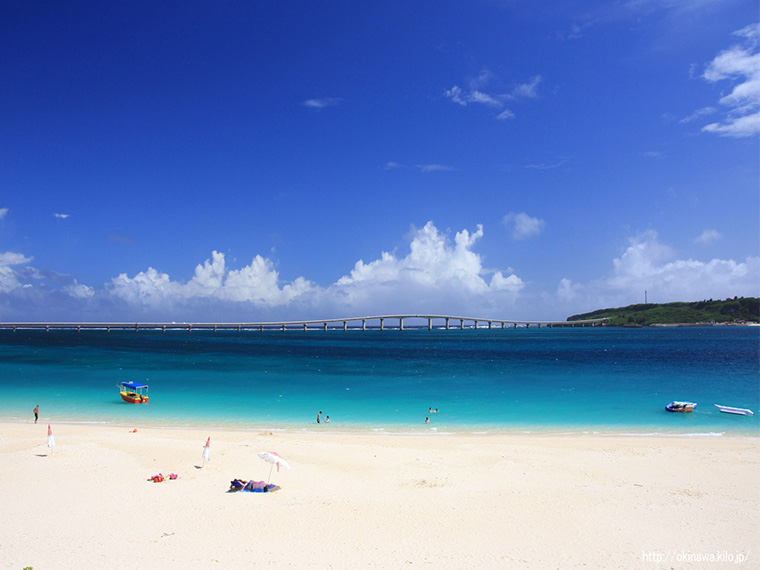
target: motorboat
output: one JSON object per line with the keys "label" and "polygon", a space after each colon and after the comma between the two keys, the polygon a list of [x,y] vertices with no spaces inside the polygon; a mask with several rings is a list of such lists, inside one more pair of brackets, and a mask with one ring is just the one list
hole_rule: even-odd
{"label": "motorboat", "polygon": [[697,404],[692,402],[678,401],[673,401],[668,404],[665,408],[668,412],[672,412],[689,413],[693,412]]}
{"label": "motorboat", "polygon": [[118,386],[121,398],[128,403],[148,403],[149,398],[147,394],[148,390],[148,385],[135,382],[122,382]]}
{"label": "motorboat", "polygon": [[720,405],[714,404],[720,412],[725,413],[737,415],[743,415],[745,416],[754,415],[753,411],[749,409],[739,408]]}

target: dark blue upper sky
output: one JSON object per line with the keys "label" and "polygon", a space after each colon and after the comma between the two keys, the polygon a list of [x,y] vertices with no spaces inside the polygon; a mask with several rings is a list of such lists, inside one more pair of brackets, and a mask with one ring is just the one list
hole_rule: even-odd
{"label": "dark blue upper sky", "polygon": [[107,3],[8,2],[4,6],[0,32],[0,319],[81,318],[318,316],[426,310],[534,318],[564,318],[573,312],[644,300],[664,301],[759,294],[758,133],[760,129],[760,37],[756,2],[736,0],[531,3],[494,0],[362,3],[217,2]]}

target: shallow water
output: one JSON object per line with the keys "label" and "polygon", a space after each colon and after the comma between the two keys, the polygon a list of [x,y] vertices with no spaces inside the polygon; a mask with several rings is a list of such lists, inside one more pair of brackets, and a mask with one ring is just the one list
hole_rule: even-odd
{"label": "shallow water", "polygon": [[[760,357],[760,327],[705,327],[622,329],[602,327],[567,329],[425,330],[198,332],[0,331],[0,419],[29,421],[35,404],[39,404],[41,421],[79,421],[162,426],[209,425],[256,428],[410,431],[522,432],[609,431],[620,433],[760,434]],[[150,384],[150,404],[128,405],[119,398],[116,384],[127,379]],[[698,402],[693,414],[672,414],[663,410],[667,402],[678,399]],[[744,417],[718,413],[713,403],[754,409],[756,416]],[[332,423],[316,425],[318,411]]]}

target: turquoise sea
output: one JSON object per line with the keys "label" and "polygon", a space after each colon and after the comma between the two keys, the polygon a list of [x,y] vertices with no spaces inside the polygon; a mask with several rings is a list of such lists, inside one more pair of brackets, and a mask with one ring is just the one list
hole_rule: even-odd
{"label": "turquoise sea", "polygon": [[[716,435],[760,435],[760,327],[596,328],[421,330],[210,332],[0,331],[0,420],[32,421],[32,408],[39,403],[41,422],[92,422],[122,425],[191,426],[226,426],[247,429],[355,430],[397,432],[525,432],[538,433],[599,432]],[[136,405],[121,402],[116,385],[125,379],[150,384],[150,404]],[[699,403],[693,414],[668,413],[663,408],[670,400],[689,400]],[[752,418],[718,413],[713,403],[753,409]],[[332,422],[316,424],[318,411]]]}

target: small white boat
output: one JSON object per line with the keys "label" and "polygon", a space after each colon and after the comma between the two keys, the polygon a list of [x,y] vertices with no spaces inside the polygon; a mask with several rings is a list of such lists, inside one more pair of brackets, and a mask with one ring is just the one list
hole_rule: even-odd
{"label": "small white boat", "polygon": [[750,415],[754,415],[754,412],[748,409],[739,408],[719,405],[717,404],[713,404],[718,408],[720,412],[732,414],[737,415],[743,415],[747,416]]}

